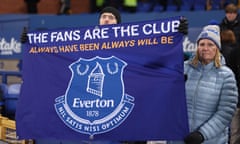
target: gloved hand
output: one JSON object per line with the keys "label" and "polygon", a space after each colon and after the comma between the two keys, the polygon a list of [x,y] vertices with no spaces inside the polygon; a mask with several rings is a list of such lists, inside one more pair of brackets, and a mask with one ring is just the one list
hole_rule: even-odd
{"label": "gloved hand", "polygon": [[186,82],[188,79],[188,75],[186,74],[184,74],[184,81]]}
{"label": "gloved hand", "polygon": [[178,28],[177,28],[179,32],[184,34],[185,35],[189,34],[188,33],[188,21],[185,17],[181,17],[180,19],[180,23]]}
{"label": "gloved hand", "polygon": [[26,26],[25,28],[24,26],[20,39],[22,44],[23,42],[23,44],[26,43],[28,41],[27,30]]}
{"label": "gloved hand", "polygon": [[191,132],[189,135],[184,138],[184,140],[185,144],[200,144],[204,141],[204,137],[203,136],[200,132],[196,131],[195,132]]}

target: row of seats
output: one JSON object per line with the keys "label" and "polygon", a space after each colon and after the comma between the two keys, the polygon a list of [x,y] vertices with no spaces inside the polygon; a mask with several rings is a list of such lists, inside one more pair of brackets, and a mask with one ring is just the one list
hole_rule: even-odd
{"label": "row of seats", "polygon": [[[116,0],[112,0],[112,2],[109,1],[109,4],[108,2],[103,5],[108,5],[113,6],[118,8],[122,13],[127,12],[133,13],[138,12],[156,12],[183,11],[200,11],[219,10],[223,10],[225,6],[229,3],[233,3],[239,6],[240,0],[225,0],[224,2],[217,0],[212,0],[208,2],[205,0],[164,0],[166,1],[160,0],[136,0],[133,2],[129,2],[129,3],[134,5],[127,5],[126,3],[122,3]],[[91,6],[93,7],[92,12],[97,12],[102,9],[102,6]]]}
{"label": "row of seats", "polygon": [[5,116],[11,119],[15,119],[15,115],[16,109],[17,101],[19,97],[21,87],[21,83],[8,85],[3,83],[1,85],[0,83],[0,87],[2,92],[1,102],[0,100],[2,110],[1,112],[3,116]]}
{"label": "row of seats", "polygon": [[[166,11],[182,11],[199,10],[205,10],[205,6],[203,5],[198,5],[186,4],[182,4],[178,6],[173,4],[168,4],[166,7]],[[143,2],[139,2],[137,8],[137,12],[159,12],[164,11],[164,7],[162,5],[158,4],[154,5],[154,6],[152,9],[151,3]]]}
{"label": "row of seats", "polygon": [[[155,12],[166,11],[192,11],[207,10],[207,5],[206,0],[171,0],[167,0],[167,6],[165,10],[164,11],[164,7],[158,3],[156,3],[151,11]],[[224,9],[224,6],[228,3],[233,3],[238,4],[238,1],[236,0],[226,0],[225,3],[222,3],[218,0],[212,0],[211,3],[211,8],[209,9],[208,7],[208,10],[218,10]],[[151,0],[147,1],[139,1],[137,5],[137,12],[148,12],[151,8],[152,5]],[[159,0],[154,0],[157,1]],[[177,1],[179,2],[176,2]]]}
{"label": "row of seats", "polygon": [[[193,6],[189,5],[182,5],[178,7],[179,6],[173,5],[168,5],[166,9],[166,11],[196,11],[194,10],[198,11],[203,10],[201,11],[205,10],[205,6],[203,5],[197,5]],[[137,12],[162,12],[164,11],[164,7],[160,5],[155,5],[153,9],[151,10],[153,11],[148,10],[150,9],[150,5],[147,3],[141,3],[137,4],[139,5],[137,8]]]}

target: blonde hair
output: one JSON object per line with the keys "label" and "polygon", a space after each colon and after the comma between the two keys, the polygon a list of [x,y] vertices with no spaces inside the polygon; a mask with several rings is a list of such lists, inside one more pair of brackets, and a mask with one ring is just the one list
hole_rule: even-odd
{"label": "blonde hair", "polygon": [[[220,68],[221,66],[221,54],[219,50],[220,49],[217,49],[216,54],[214,60],[215,67]],[[191,62],[192,65],[194,65],[194,67],[197,67],[198,63],[202,60],[199,59],[199,55],[198,51],[196,51],[196,55],[194,57]]]}

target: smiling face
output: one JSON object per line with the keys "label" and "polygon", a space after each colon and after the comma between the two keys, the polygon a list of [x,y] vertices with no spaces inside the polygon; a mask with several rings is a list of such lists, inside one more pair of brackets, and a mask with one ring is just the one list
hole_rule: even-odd
{"label": "smiling face", "polygon": [[107,13],[102,13],[99,20],[99,24],[101,25],[116,24],[117,24],[117,20],[115,16],[111,13],[105,12]]}
{"label": "smiling face", "polygon": [[203,39],[199,40],[199,41],[197,46],[199,47],[197,48],[198,52],[199,60],[203,63],[201,64],[205,64],[205,65],[213,61],[214,61],[217,51],[218,47],[217,46],[212,40],[206,39]]}

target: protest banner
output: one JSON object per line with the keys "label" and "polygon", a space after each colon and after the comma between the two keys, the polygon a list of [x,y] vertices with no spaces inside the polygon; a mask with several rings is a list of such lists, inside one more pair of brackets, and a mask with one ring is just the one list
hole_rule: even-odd
{"label": "protest banner", "polygon": [[32,31],[28,33],[29,40],[24,49],[23,60],[23,81],[20,98],[17,107],[16,121],[17,127],[17,134],[20,138],[29,139],[50,138],[74,140],[87,140],[89,139],[100,140],[181,140],[188,132],[188,128],[184,82],[183,69],[183,50],[182,45],[183,39],[183,35],[176,30],[179,24],[179,17],[141,22],[112,25],[59,29],[39,31]]}

